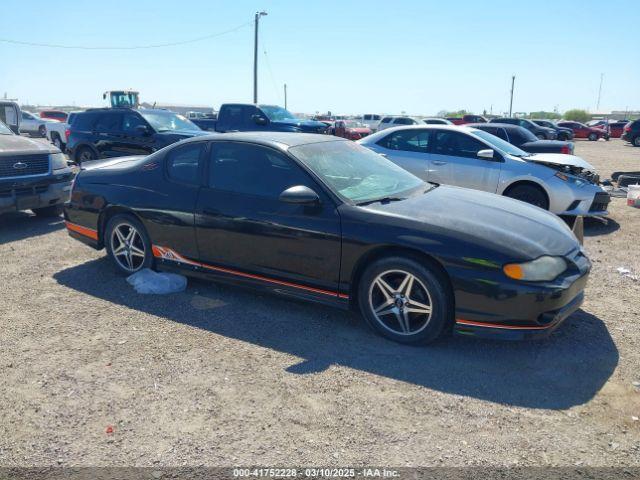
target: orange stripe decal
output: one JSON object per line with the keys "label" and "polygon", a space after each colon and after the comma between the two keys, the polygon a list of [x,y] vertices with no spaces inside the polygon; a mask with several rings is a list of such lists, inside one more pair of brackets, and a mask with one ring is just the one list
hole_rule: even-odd
{"label": "orange stripe decal", "polygon": [[543,330],[549,328],[555,324],[555,323],[545,326],[519,326],[499,324],[483,322],[478,322],[460,319],[456,319],[456,324],[467,326],[474,326],[481,327],[502,329],[517,330]]}
{"label": "orange stripe decal", "polygon": [[66,227],[69,230],[80,234],[94,240],[98,240],[98,232],[95,230],[67,221],[65,221]]}
{"label": "orange stripe decal", "polygon": [[152,252],[155,257],[178,262],[211,270],[229,274],[245,278],[257,280],[279,285],[296,288],[316,293],[333,296],[343,299],[349,299],[348,295],[336,292],[329,291],[297,284],[290,282],[270,278],[262,276],[238,271],[231,269],[206,264],[188,259],[182,256],[170,248],[153,245]]}

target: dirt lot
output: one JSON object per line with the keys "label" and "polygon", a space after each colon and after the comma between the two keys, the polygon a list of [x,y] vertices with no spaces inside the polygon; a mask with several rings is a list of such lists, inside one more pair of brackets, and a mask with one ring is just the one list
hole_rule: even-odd
{"label": "dirt lot", "polygon": [[[626,206],[623,199],[613,199],[609,225],[589,224],[585,243],[594,265],[583,308],[549,339],[540,342],[510,343],[454,338],[427,348],[406,348],[374,336],[355,315],[235,288],[191,281],[185,293],[162,297],[137,295],[113,269],[102,252],[96,252],[68,238],[61,220],[46,221],[23,213],[0,216],[0,373],[0,465],[137,465],[325,465],[372,464],[397,466],[434,465],[640,465],[640,280],[621,276],[615,269],[624,266],[640,277],[640,211]],[[640,151],[617,141],[577,142],[576,153],[596,165],[605,179],[613,170],[640,170]]]}

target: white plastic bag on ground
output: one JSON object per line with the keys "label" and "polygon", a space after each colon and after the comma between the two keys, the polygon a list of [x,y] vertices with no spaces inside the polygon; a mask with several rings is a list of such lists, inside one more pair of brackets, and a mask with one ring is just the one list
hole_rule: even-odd
{"label": "white plastic bag on ground", "polygon": [[180,292],[186,289],[187,283],[186,277],[181,275],[162,272],[156,272],[147,268],[139,271],[131,275],[127,278],[127,282],[134,287],[137,292],[141,294],[166,294]]}

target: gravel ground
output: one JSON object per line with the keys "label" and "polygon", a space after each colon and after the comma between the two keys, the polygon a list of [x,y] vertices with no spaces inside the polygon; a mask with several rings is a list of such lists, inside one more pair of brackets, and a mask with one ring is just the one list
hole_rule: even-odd
{"label": "gravel ground", "polygon": [[[640,277],[640,211],[626,206],[623,199],[613,199],[609,224],[588,223],[585,244],[594,264],[583,307],[550,338],[544,341],[507,343],[455,337],[424,349],[401,346],[374,336],[356,316],[320,306],[294,302],[241,289],[190,280],[186,292],[168,296],[138,296],[113,269],[102,252],[96,252],[67,237],[61,220],[43,220],[24,213],[0,216],[0,340],[0,466],[78,466],[315,465],[379,464],[396,466],[527,465],[640,466],[640,334],[638,330],[640,281],[620,275],[615,268],[624,266]],[[599,167],[604,179],[616,170],[640,170],[640,150],[616,141],[577,142],[576,153]]]}

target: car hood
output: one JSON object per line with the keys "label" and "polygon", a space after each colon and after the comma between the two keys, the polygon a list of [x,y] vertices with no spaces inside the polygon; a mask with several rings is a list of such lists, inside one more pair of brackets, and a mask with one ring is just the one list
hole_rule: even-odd
{"label": "car hood", "polygon": [[580,168],[587,171],[595,172],[595,168],[583,159],[574,155],[544,153],[546,154],[535,154],[524,158],[524,160],[539,163],[544,163],[563,166],[568,166]]}
{"label": "car hood", "polygon": [[325,123],[317,121],[310,120],[294,119],[289,119],[285,120],[271,121],[272,125],[292,127],[300,128],[299,129],[304,132],[315,132],[319,130],[324,130],[328,127]]}
{"label": "car hood", "polygon": [[58,149],[49,144],[37,141],[29,138],[16,135],[4,135],[3,133],[0,137],[0,155],[13,154],[45,153],[59,153]]}
{"label": "car hood", "polygon": [[158,132],[159,135],[170,136],[175,136],[187,138],[196,136],[207,135],[212,134],[209,132],[198,129],[199,130],[170,130]]}
{"label": "car hood", "polygon": [[534,259],[542,255],[564,255],[580,247],[577,239],[565,223],[558,217],[546,211],[520,201],[480,191],[449,186],[439,186],[424,194],[411,197],[405,200],[381,204],[377,203],[362,207],[384,215],[399,217],[410,223],[412,228],[423,230],[428,234],[438,233],[445,238],[462,240],[491,251],[497,251],[506,257],[515,260],[523,260]]}

